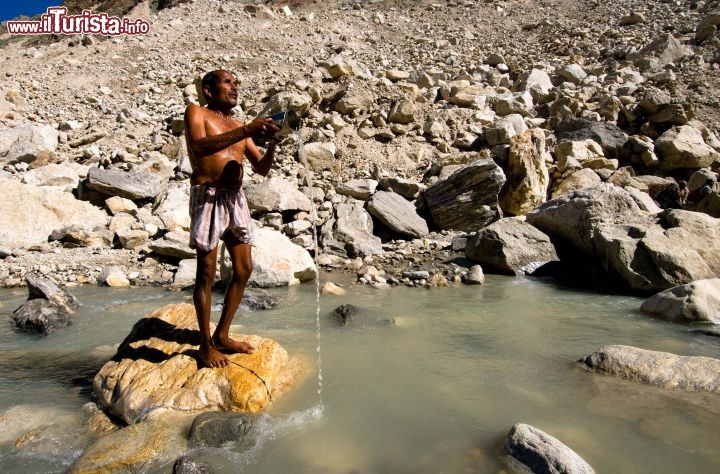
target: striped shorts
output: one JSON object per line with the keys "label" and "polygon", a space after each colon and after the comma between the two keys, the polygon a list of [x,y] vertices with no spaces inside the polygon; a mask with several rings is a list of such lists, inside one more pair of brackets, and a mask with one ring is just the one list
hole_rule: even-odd
{"label": "striped shorts", "polygon": [[191,217],[190,248],[210,251],[216,247],[220,239],[225,240],[229,237],[240,243],[254,245],[253,225],[244,191],[240,188],[236,189],[219,188],[206,184],[192,186],[190,192],[190,213]]}

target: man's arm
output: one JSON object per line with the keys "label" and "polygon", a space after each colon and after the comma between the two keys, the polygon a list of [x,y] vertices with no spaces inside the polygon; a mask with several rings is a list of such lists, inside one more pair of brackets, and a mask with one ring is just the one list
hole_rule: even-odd
{"label": "man's arm", "polygon": [[270,139],[267,144],[266,153],[263,155],[252,140],[248,140],[245,149],[245,155],[250,162],[254,170],[262,176],[266,176],[269,172],[273,163],[276,144],[276,139]]}
{"label": "man's arm", "polygon": [[274,134],[278,129],[269,118],[255,119],[250,124],[238,127],[230,131],[219,135],[207,136],[205,128],[203,112],[201,107],[193,104],[191,104],[186,110],[184,118],[189,145],[194,156],[198,159],[213,154],[230,146],[246,138],[254,136],[268,136]]}

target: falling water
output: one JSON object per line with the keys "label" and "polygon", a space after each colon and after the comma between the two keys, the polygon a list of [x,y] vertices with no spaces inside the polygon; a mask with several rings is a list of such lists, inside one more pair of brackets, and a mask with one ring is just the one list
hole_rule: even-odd
{"label": "falling water", "polygon": [[[322,374],[321,351],[320,304],[320,285],[318,259],[319,252],[318,247],[317,222],[317,211],[314,199],[311,196],[311,211],[312,233],[314,249],[314,256],[315,266],[318,271],[316,278],[316,330],[317,352],[318,380],[318,387],[317,391],[319,399],[319,408],[322,413],[323,408],[322,391]],[[304,185],[310,187],[312,182],[311,175],[304,151],[304,143],[301,135],[298,130],[293,130],[293,134],[296,138],[298,143],[298,156],[304,167]]]}

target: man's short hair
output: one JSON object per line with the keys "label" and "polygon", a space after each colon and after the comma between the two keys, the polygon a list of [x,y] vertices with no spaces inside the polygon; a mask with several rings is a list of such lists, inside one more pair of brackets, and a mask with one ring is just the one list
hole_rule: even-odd
{"label": "man's short hair", "polygon": [[219,74],[220,70],[213,70],[204,75],[201,81],[201,85],[203,89],[206,87],[212,89],[215,84],[219,81]]}

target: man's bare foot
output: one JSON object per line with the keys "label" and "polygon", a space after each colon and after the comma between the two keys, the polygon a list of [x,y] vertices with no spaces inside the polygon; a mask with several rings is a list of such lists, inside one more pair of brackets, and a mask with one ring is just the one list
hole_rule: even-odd
{"label": "man's bare foot", "polygon": [[221,351],[226,351],[234,353],[245,353],[250,354],[254,352],[255,348],[251,345],[245,342],[237,341],[230,338],[222,338],[217,336],[213,336],[213,341],[217,349]]}
{"label": "man's bare foot", "polygon": [[205,346],[201,345],[199,349],[199,355],[201,360],[205,365],[206,367],[213,368],[222,368],[228,366],[230,361],[227,357],[226,357],[214,347],[210,346]]}

